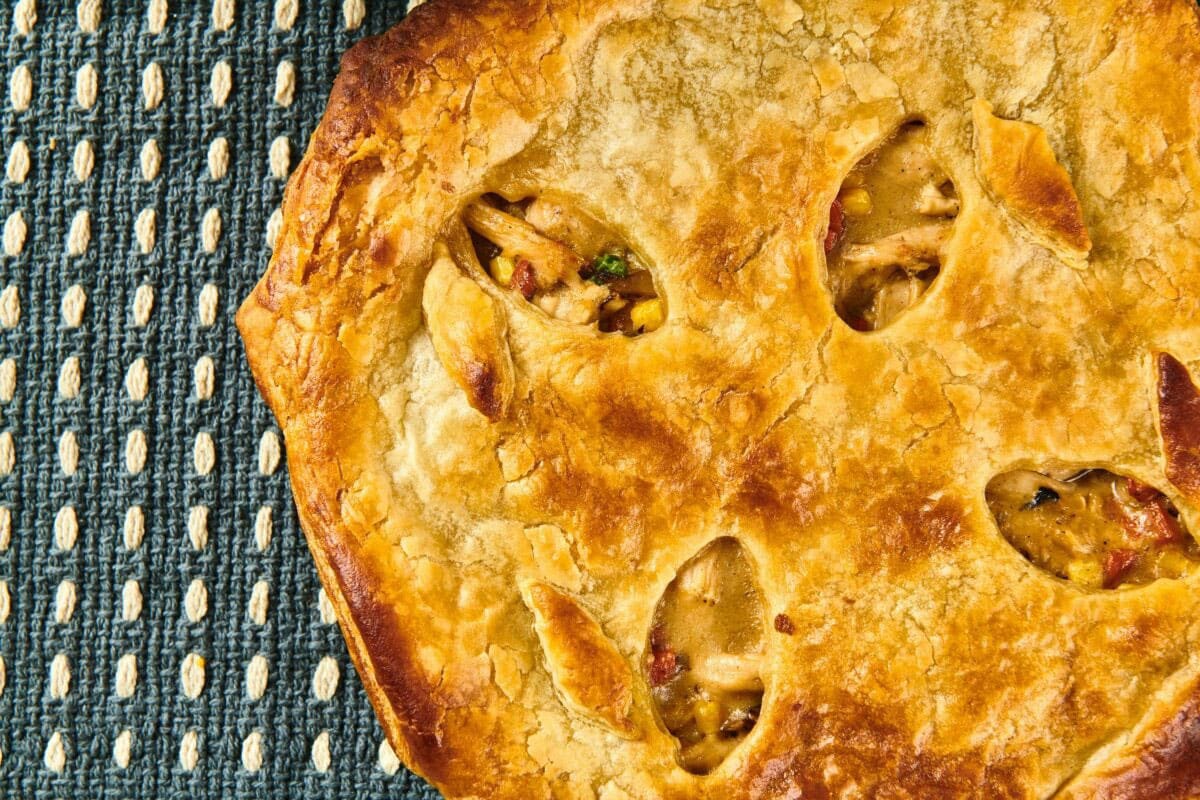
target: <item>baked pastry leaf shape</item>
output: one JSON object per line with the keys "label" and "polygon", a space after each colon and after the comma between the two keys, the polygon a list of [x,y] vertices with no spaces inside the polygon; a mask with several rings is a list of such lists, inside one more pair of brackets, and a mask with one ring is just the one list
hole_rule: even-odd
{"label": "baked pastry leaf shape", "polygon": [[443,245],[438,251],[424,285],[422,305],[431,340],[440,362],[466,394],[472,407],[494,421],[504,416],[511,401],[514,381],[511,358],[507,345],[505,320],[490,297],[472,280],[463,275]]}
{"label": "baked pastry leaf shape", "polygon": [[1200,393],[1185,366],[1170,353],[1160,353],[1156,356],[1159,424],[1164,443],[1167,477],[1194,503],[1200,503]]}
{"label": "baked pastry leaf shape", "polygon": [[1031,123],[994,116],[992,105],[978,98],[973,105],[977,168],[984,183],[1006,209],[1033,234],[1063,252],[1075,257],[1086,257],[1092,246],[1080,203],[1069,175],[1056,158],[1044,130]]}
{"label": "baked pastry leaf shape", "polygon": [[[989,513],[988,482],[1012,470],[1105,469],[1144,519],[1173,507],[1182,531],[1197,531],[1191,369],[1200,361],[1200,156],[1200,20],[1189,2],[1072,4],[955,2],[932,14],[928,4],[431,0],[392,31],[348,53],[325,115],[291,181],[269,270],[237,314],[251,368],[285,435],[297,512],[356,665],[396,753],[450,798],[1054,797],[1185,797],[1195,794],[1194,700],[1200,675],[1200,576],[1194,568],[1096,589],[1027,560]],[[866,334],[841,321],[823,250],[833,203],[858,165],[917,121],[959,206],[929,286],[886,325]],[[753,567],[759,638],[736,661],[747,680],[743,711],[718,759],[689,769],[687,705],[656,696],[649,667],[674,637],[651,635],[684,564],[729,538]],[[658,327],[604,330],[600,308],[622,292],[578,272],[541,273],[522,248],[589,267],[596,255],[628,256],[646,268],[662,311]],[[541,280],[528,298],[480,246],[465,212],[479,201],[529,225],[541,239],[507,242]],[[994,102],[992,154],[981,165],[973,101]],[[617,252],[589,253],[587,231],[600,231]],[[701,645],[720,642],[695,612]]]}
{"label": "baked pastry leaf shape", "polygon": [[523,587],[522,594],[534,617],[534,627],[539,637],[549,670],[558,691],[576,711],[603,724],[623,738],[638,738],[639,732],[631,716],[633,704],[634,680],[629,665],[591,615],[566,593],[547,583],[533,581]]}

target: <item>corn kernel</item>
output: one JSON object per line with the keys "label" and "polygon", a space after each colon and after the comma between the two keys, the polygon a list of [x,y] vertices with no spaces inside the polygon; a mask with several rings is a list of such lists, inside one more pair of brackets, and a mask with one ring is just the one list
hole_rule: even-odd
{"label": "corn kernel", "polygon": [[502,286],[506,287],[510,286],[515,266],[514,262],[511,258],[502,255],[492,258],[489,264],[489,273],[496,282]]}
{"label": "corn kernel", "polygon": [[698,730],[707,735],[713,735],[719,732],[721,724],[721,708],[719,702],[705,699],[696,702],[693,709],[694,716]]}
{"label": "corn kernel", "polygon": [[861,217],[870,214],[873,209],[871,194],[864,188],[855,188],[842,194],[841,201],[844,213],[853,217]]}
{"label": "corn kernel", "polygon": [[1067,576],[1071,581],[1088,588],[1100,588],[1103,583],[1103,576],[1101,566],[1097,561],[1079,559],[1070,561],[1067,567]]}
{"label": "corn kernel", "polygon": [[629,312],[633,328],[638,330],[649,331],[655,330],[663,324],[665,316],[662,301],[656,298],[638,301]]}

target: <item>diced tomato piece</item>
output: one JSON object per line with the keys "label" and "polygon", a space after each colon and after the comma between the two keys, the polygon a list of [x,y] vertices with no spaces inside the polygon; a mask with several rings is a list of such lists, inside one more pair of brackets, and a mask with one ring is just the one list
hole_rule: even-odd
{"label": "diced tomato piece", "polygon": [[865,318],[860,315],[850,316],[846,321],[850,328],[856,331],[863,332],[868,332],[873,330],[872,326]]}
{"label": "diced tomato piece", "polygon": [[1159,543],[1180,542],[1186,539],[1185,533],[1177,518],[1171,514],[1168,508],[1166,499],[1160,495],[1153,502],[1146,506],[1146,513],[1147,522],[1145,529],[1152,539]]}
{"label": "diced tomato piece", "polygon": [[1148,540],[1158,543],[1167,543],[1183,541],[1186,537],[1183,529],[1176,517],[1169,512],[1166,498],[1160,494],[1149,502],[1138,506],[1132,506],[1121,502],[1114,498],[1106,499],[1105,509],[1109,517],[1119,522],[1127,534],[1133,539]]}
{"label": "diced tomato piece", "polygon": [[1146,503],[1157,498],[1162,497],[1162,493],[1152,486],[1143,483],[1132,478],[1125,477],[1125,487],[1130,496],[1139,503]]}
{"label": "diced tomato piece", "polygon": [[844,232],[844,217],[842,205],[839,199],[835,199],[830,207],[829,220],[829,224],[824,242],[824,250],[827,255],[834,249]]}
{"label": "diced tomato piece", "polygon": [[670,681],[678,671],[678,660],[675,651],[669,648],[653,651],[649,668],[649,682],[652,687],[660,686]]}
{"label": "diced tomato piece", "polygon": [[531,300],[536,292],[537,286],[536,273],[531,262],[521,257],[516,263],[510,284],[527,300]]}
{"label": "diced tomato piece", "polygon": [[655,625],[650,631],[650,648],[651,652],[648,665],[648,674],[650,685],[654,687],[660,686],[670,681],[679,672],[679,666],[677,654],[667,641],[666,631],[662,625]]}
{"label": "diced tomato piece", "polygon": [[653,653],[668,648],[669,646],[665,629],[662,624],[656,624],[651,628],[650,635],[650,646]]}
{"label": "diced tomato piece", "polygon": [[1103,567],[1104,576],[1103,587],[1107,589],[1115,588],[1135,565],[1138,558],[1137,552],[1130,549],[1119,548],[1109,551],[1106,555]]}

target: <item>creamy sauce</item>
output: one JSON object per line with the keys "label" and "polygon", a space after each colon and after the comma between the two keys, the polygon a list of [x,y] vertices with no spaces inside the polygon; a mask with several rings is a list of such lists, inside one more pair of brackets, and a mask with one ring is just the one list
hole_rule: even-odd
{"label": "creamy sauce", "polygon": [[1002,533],[1030,562],[1055,575],[1090,588],[1113,588],[1128,584],[1145,584],[1159,578],[1178,578],[1188,573],[1200,558],[1200,550],[1170,499],[1154,488],[1101,469],[1039,472],[1021,470],[1000,474],[989,483],[985,497]]}
{"label": "creamy sauce", "polygon": [[647,678],[662,721],[678,742],[680,764],[690,772],[704,774],[712,771],[749,732],[757,720],[763,693],[760,665],[763,645],[763,605],[748,561],[735,539],[723,538],[716,541],[683,566],[656,608],[646,661]]}
{"label": "creamy sauce", "polygon": [[857,164],[847,177],[831,212],[830,235],[826,242],[829,277],[839,315],[855,330],[877,330],[885,326],[918,301],[937,275],[941,265],[940,251],[948,238],[959,206],[952,182],[936,162],[929,147],[927,127],[915,121],[902,126],[894,136]]}

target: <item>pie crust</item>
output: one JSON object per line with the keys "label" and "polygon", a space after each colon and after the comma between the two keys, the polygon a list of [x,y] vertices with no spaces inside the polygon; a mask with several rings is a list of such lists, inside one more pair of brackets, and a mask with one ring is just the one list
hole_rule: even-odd
{"label": "pie crust", "polygon": [[[1185,552],[1170,571],[1103,588],[1011,544],[989,505],[989,481],[1016,470],[1066,477],[1072,469],[1106,469],[1187,535],[1200,525],[1200,24],[1191,2],[694,2],[434,0],[346,55],[323,118],[289,184],[271,266],[237,315],[252,370],[284,433],[299,518],[361,677],[397,755],[449,797],[520,798],[1200,798],[1200,575]],[[887,205],[842,181],[869,168],[915,124],[934,185],[929,226],[884,242],[893,252],[862,273],[849,216]],[[487,216],[515,237],[543,236],[557,213],[603,238],[607,256],[649,271],[640,295],[617,292],[579,241],[533,239],[561,256],[530,257],[523,244],[480,240]],[[857,285],[861,321],[837,293]],[[713,688],[732,673],[740,706]],[[1062,516],[1043,535],[1070,536],[1073,522]]]}

